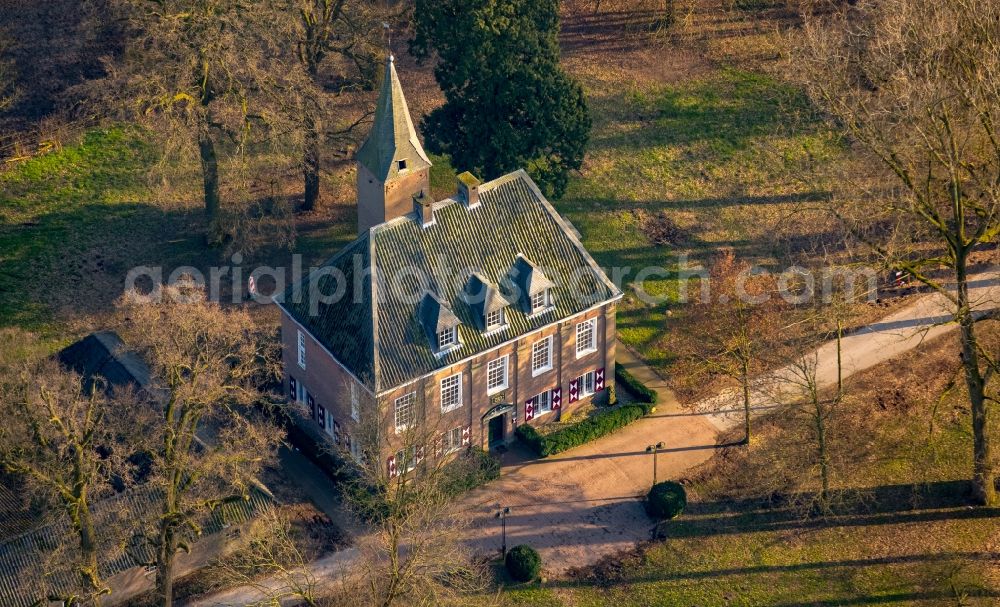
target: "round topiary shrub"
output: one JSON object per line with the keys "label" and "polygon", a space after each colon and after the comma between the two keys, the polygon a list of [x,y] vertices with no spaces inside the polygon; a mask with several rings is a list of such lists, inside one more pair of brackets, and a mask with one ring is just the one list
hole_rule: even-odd
{"label": "round topiary shrub", "polygon": [[539,574],[541,566],[541,558],[537,551],[530,546],[521,544],[514,547],[508,552],[505,558],[505,564],[506,568],[510,574],[515,580],[523,582],[534,580]]}
{"label": "round topiary shrub", "polygon": [[653,517],[660,520],[667,520],[675,518],[681,514],[686,506],[686,492],[683,486],[673,481],[665,481],[656,484],[651,488],[647,496],[646,503],[647,512]]}

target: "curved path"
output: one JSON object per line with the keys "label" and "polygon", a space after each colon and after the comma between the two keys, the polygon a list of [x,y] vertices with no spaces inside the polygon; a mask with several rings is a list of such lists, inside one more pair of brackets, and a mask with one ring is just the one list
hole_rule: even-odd
{"label": "curved path", "polygon": [[[480,555],[498,551],[501,544],[500,524],[495,515],[498,504],[512,508],[507,521],[507,546],[525,542],[539,549],[548,572],[558,574],[569,568],[590,565],[606,555],[633,547],[637,541],[649,539],[652,526],[638,499],[652,483],[652,457],[644,451],[647,445],[663,441],[666,445],[657,462],[660,479],[683,477],[686,471],[710,458],[717,447],[718,434],[742,423],[742,409],[737,391],[729,390],[689,407],[682,407],[661,377],[619,343],[616,358],[634,375],[659,393],[658,411],[613,434],[547,459],[532,459],[518,447],[505,456],[501,479],[468,494],[456,505],[472,513],[472,526],[466,534],[469,545]],[[950,320],[946,297],[931,293],[875,323],[858,329],[842,340],[844,378],[885,361],[957,327]],[[760,414],[775,406],[776,393],[787,398],[791,368],[783,368],[761,379],[753,395],[753,410]],[[970,293],[979,314],[1000,306],[1000,270],[992,269],[977,274]],[[831,341],[807,356],[814,363],[819,386],[826,387],[836,383],[836,344]],[[187,603],[189,607],[247,604],[261,598],[249,589],[238,589]],[[351,557],[332,555],[314,564],[321,577],[336,577]]]}

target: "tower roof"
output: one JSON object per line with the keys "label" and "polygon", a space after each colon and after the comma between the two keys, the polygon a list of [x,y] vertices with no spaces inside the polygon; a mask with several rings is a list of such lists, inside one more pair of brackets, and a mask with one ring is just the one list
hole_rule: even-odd
{"label": "tower roof", "polygon": [[[407,172],[429,167],[431,163],[417,137],[394,64],[394,59],[391,54],[386,61],[385,74],[377,104],[373,126],[366,140],[356,154],[356,160],[383,181],[399,175],[401,171]],[[405,168],[400,168],[399,161],[405,161]]]}

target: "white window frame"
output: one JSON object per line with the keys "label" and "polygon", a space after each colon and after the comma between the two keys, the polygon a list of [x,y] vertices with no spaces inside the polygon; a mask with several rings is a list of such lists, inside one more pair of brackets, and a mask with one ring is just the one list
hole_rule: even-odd
{"label": "white window frame", "polygon": [[[533,398],[534,416],[537,417],[541,415],[547,414],[552,412],[552,389],[541,392],[534,397]],[[542,405],[543,402],[547,403],[547,408],[543,410]]]}
{"label": "white window frame", "polygon": [[[437,352],[440,354],[454,349],[460,346],[457,326],[456,326],[437,333],[435,337],[436,341]],[[443,343],[442,336],[448,336],[449,343]]]}
{"label": "white window frame", "polygon": [[360,422],[360,406],[358,389],[357,384],[353,383],[350,384],[351,400],[351,417],[354,422]]}
{"label": "white window frame", "polygon": [[416,457],[416,446],[411,446],[405,449],[397,451],[395,455],[395,462],[398,475],[399,474],[404,474],[414,470],[417,464]]}
{"label": "white window frame", "polygon": [[[531,310],[530,315],[533,316],[541,313],[547,310],[551,307],[551,302],[549,289],[545,289],[530,296],[530,306]],[[541,305],[536,305],[536,299],[541,295]]]}
{"label": "white window frame", "polygon": [[578,393],[580,399],[595,394],[596,376],[595,371],[591,371],[584,374],[578,378]]}
{"label": "white window frame", "polygon": [[[486,394],[489,395],[506,390],[510,383],[510,355],[505,353],[502,357],[495,358],[486,364]],[[496,385],[490,385],[492,372],[495,364],[499,364],[503,369],[501,377],[503,381]]]}
{"label": "white window frame", "polygon": [[335,421],[330,411],[324,407],[324,419],[325,425],[324,429],[330,437],[335,437],[334,426]]}
{"label": "white window frame", "polygon": [[[532,344],[531,362],[532,374],[533,377],[552,370],[553,366],[553,340],[551,335],[538,340]],[[536,359],[536,355],[541,344],[545,344],[547,355],[545,364],[538,366]]]}
{"label": "white window frame", "polygon": [[[576,325],[576,355],[578,358],[597,351],[597,318],[592,318],[581,322]],[[581,331],[589,331],[589,344],[585,344],[581,343]]]}
{"label": "white window frame", "polygon": [[[461,408],[463,404],[462,383],[462,371],[458,373],[442,378],[439,383],[439,395],[442,413],[449,412]],[[446,406],[445,397],[445,382],[453,382],[456,384],[447,388],[449,390],[455,390],[456,402]]]}
{"label": "white window frame", "polygon": [[455,427],[444,434],[443,453],[451,453],[459,450],[462,448],[463,436],[463,427]]}
{"label": "white window frame", "polygon": [[298,365],[302,370],[306,369],[306,351],[305,336],[301,329],[297,329],[297,361]]}
{"label": "white window frame", "polygon": [[302,381],[296,381],[296,401],[301,404],[307,404],[308,400],[308,391]]}
{"label": "white window frame", "polygon": [[[486,332],[489,333],[501,330],[507,326],[506,319],[505,308],[500,308],[486,314],[485,325]],[[492,315],[497,315],[498,321],[492,324],[490,320]]]}
{"label": "white window frame", "polygon": [[[393,408],[395,430],[397,434],[404,432],[416,421],[416,392],[410,392],[394,400],[394,410]],[[401,401],[407,401],[402,403],[404,406],[408,406],[410,411],[409,415],[411,419],[409,419],[406,423],[400,424],[400,409]]]}

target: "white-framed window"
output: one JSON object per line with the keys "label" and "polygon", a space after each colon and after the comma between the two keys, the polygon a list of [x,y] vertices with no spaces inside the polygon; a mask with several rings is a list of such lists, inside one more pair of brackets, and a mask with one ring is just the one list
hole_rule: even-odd
{"label": "white-framed window", "polygon": [[441,351],[457,345],[457,327],[452,327],[442,331],[437,334],[437,346],[439,351]]}
{"label": "white-framed window", "polygon": [[532,347],[532,355],[531,359],[533,376],[552,369],[552,337],[548,336],[535,342]]}
{"label": "white-framed window", "polygon": [[578,357],[597,350],[596,333],[596,325],[597,319],[593,318],[582,322],[576,325],[576,353]]}
{"label": "white-framed window", "polygon": [[398,473],[405,473],[413,470],[416,466],[416,447],[412,446],[406,449],[397,451],[395,457],[395,463]]}
{"label": "white-framed window", "polygon": [[308,396],[308,392],[303,382],[299,381],[296,386],[296,399],[298,403],[306,404]]}
{"label": "white-framed window", "polygon": [[595,371],[591,371],[578,378],[579,397],[582,398],[594,394],[595,390]]}
{"label": "white-framed window", "polygon": [[490,312],[486,316],[486,330],[491,331],[498,330],[506,325],[504,307]]}
{"label": "white-framed window", "polygon": [[537,416],[542,414],[552,412],[552,397],[551,390],[547,390],[533,397],[534,415]]}
{"label": "white-framed window", "polygon": [[531,313],[536,314],[546,309],[550,304],[549,290],[545,289],[531,296]]}
{"label": "white-framed window", "polygon": [[396,432],[401,433],[411,426],[415,420],[416,396],[416,392],[411,392],[396,399],[394,406],[394,420]]}
{"label": "white-framed window", "polygon": [[353,381],[350,388],[351,396],[351,416],[354,422],[359,422],[360,418],[360,407],[358,387]]}
{"label": "white-framed window", "polygon": [[334,437],[335,435],[334,426],[335,422],[332,416],[328,410],[325,414],[325,430],[329,436]]}
{"label": "white-framed window", "polygon": [[306,354],[305,335],[301,330],[297,330],[297,363],[300,368],[305,369],[306,367]]}
{"label": "white-framed window", "polygon": [[445,433],[443,437],[443,452],[448,453],[458,450],[462,447],[463,431],[462,427],[456,427]]}
{"label": "white-framed window", "polygon": [[462,406],[461,373],[460,373],[443,378],[440,383],[440,395],[442,412],[450,411]]}
{"label": "white-framed window", "polygon": [[503,390],[508,387],[508,364],[509,356],[505,355],[489,362],[487,369],[487,389],[489,395]]}

